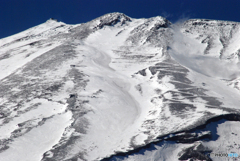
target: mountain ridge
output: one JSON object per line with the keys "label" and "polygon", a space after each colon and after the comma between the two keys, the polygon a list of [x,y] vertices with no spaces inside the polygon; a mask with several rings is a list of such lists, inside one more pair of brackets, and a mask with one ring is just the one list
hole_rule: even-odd
{"label": "mountain ridge", "polygon": [[[239,113],[239,106],[240,101],[236,98],[239,94],[238,86],[239,52],[240,48],[237,44],[240,39],[237,35],[240,31],[238,23],[202,20],[189,20],[180,25],[176,25],[161,16],[145,19],[133,19],[121,13],[109,13],[86,23],[74,25],[69,25],[52,20],[15,35],[0,40],[0,82],[0,107],[0,132],[4,135],[0,135],[0,157],[6,160],[13,160],[17,158],[25,158],[22,160],[100,160],[120,152],[124,153],[154,142],[158,137],[172,134],[204,124],[208,120],[215,117]],[[33,147],[32,153],[21,146]],[[30,144],[26,146],[26,139],[33,140]],[[46,138],[53,133],[58,137]],[[19,154],[12,151],[19,148]],[[175,159],[182,158],[177,155],[174,155]],[[60,127],[52,131],[51,127]],[[35,145],[41,145],[40,149]],[[180,152],[179,148],[174,149]],[[42,141],[47,143],[42,145]]]}

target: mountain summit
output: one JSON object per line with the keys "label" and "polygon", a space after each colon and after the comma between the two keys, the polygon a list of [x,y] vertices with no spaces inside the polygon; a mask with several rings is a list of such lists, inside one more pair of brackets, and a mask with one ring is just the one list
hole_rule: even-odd
{"label": "mountain summit", "polygon": [[[240,139],[235,128],[239,126],[240,112],[239,106],[240,86],[239,82],[240,26],[238,22],[197,19],[188,20],[181,24],[174,24],[160,16],[147,19],[135,19],[118,12],[104,15],[89,22],[75,25],[70,25],[51,19],[44,23],[12,36],[0,40],[0,161],[76,161],[115,160],[149,160],[153,158],[157,160],[185,160],[190,159],[209,160],[214,159],[209,153],[229,152],[236,151],[239,144],[233,142]],[[228,142],[222,142],[223,137],[229,137]],[[212,127],[220,125],[211,129],[203,129],[203,127]],[[154,144],[155,148],[149,147]]]}

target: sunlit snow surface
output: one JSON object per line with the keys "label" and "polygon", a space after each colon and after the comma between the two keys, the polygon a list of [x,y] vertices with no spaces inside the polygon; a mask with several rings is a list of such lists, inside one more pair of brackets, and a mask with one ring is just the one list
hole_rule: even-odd
{"label": "sunlit snow surface", "polygon": [[[239,86],[238,57],[240,49],[239,42],[239,24],[232,22],[197,20],[189,20],[183,24],[173,25],[161,16],[148,19],[133,19],[119,13],[111,13],[84,24],[74,25],[69,25],[52,20],[15,35],[0,40],[0,160],[7,161],[25,161],[100,160],[120,152],[127,152],[143,146],[154,141],[159,137],[180,131],[190,129],[203,124],[210,118],[224,114],[239,113]],[[179,150],[190,145],[183,144],[175,144],[171,142],[162,143],[154,152],[155,160],[177,160],[179,156]],[[144,160],[136,154],[132,160]],[[146,152],[146,161],[149,157],[153,152]],[[214,149],[210,141],[208,147]]]}

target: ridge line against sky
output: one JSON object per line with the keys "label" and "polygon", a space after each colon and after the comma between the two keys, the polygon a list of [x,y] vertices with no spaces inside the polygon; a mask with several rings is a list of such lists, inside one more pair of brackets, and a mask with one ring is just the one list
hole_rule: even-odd
{"label": "ridge line against sky", "polygon": [[6,37],[43,23],[51,17],[68,24],[77,24],[87,22],[92,20],[107,13],[116,12],[121,12],[133,18],[146,18],[158,16],[162,16],[173,22],[183,18],[198,18],[222,20],[235,21],[240,22],[240,0],[167,0],[169,1],[163,0],[20,0],[0,0],[0,38]]}

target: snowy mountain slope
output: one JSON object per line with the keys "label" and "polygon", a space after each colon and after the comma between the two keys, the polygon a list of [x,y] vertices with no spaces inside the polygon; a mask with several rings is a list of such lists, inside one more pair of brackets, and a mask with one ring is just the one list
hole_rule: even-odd
{"label": "snowy mountain slope", "polygon": [[[190,158],[197,160],[204,160],[223,161],[227,160],[231,161],[235,160],[239,160],[239,156],[235,155],[234,157],[227,154],[239,154],[239,127],[239,122],[231,121],[227,121],[224,119],[220,119],[222,120],[210,122],[205,128],[195,131],[191,133],[185,133],[173,134],[166,137],[162,138],[162,141],[150,144],[134,152],[130,152],[124,156],[124,154],[120,155],[113,156],[110,160],[118,161],[120,160],[133,161],[137,160],[141,161],[162,160],[168,161],[177,160],[190,160]],[[194,142],[191,140],[195,140]]]}
{"label": "snowy mountain slope", "polygon": [[[197,127],[213,117],[225,114],[239,113],[239,92],[236,88],[238,80],[238,42],[239,24],[234,22],[199,20],[190,20],[181,25],[175,25],[160,16],[148,19],[133,19],[121,13],[110,13],[84,24],[74,25],[69,25],[52,20],[18,34],[0,40],[0,154],[0,158],[5,161],[18,160],[30,161],[71,160],[100,160],[120,152],[127,152],[157,140],[159,137]],[[178,156],[171,156],[177,160]],[[221,68],[218,73],[216,68]]]}

